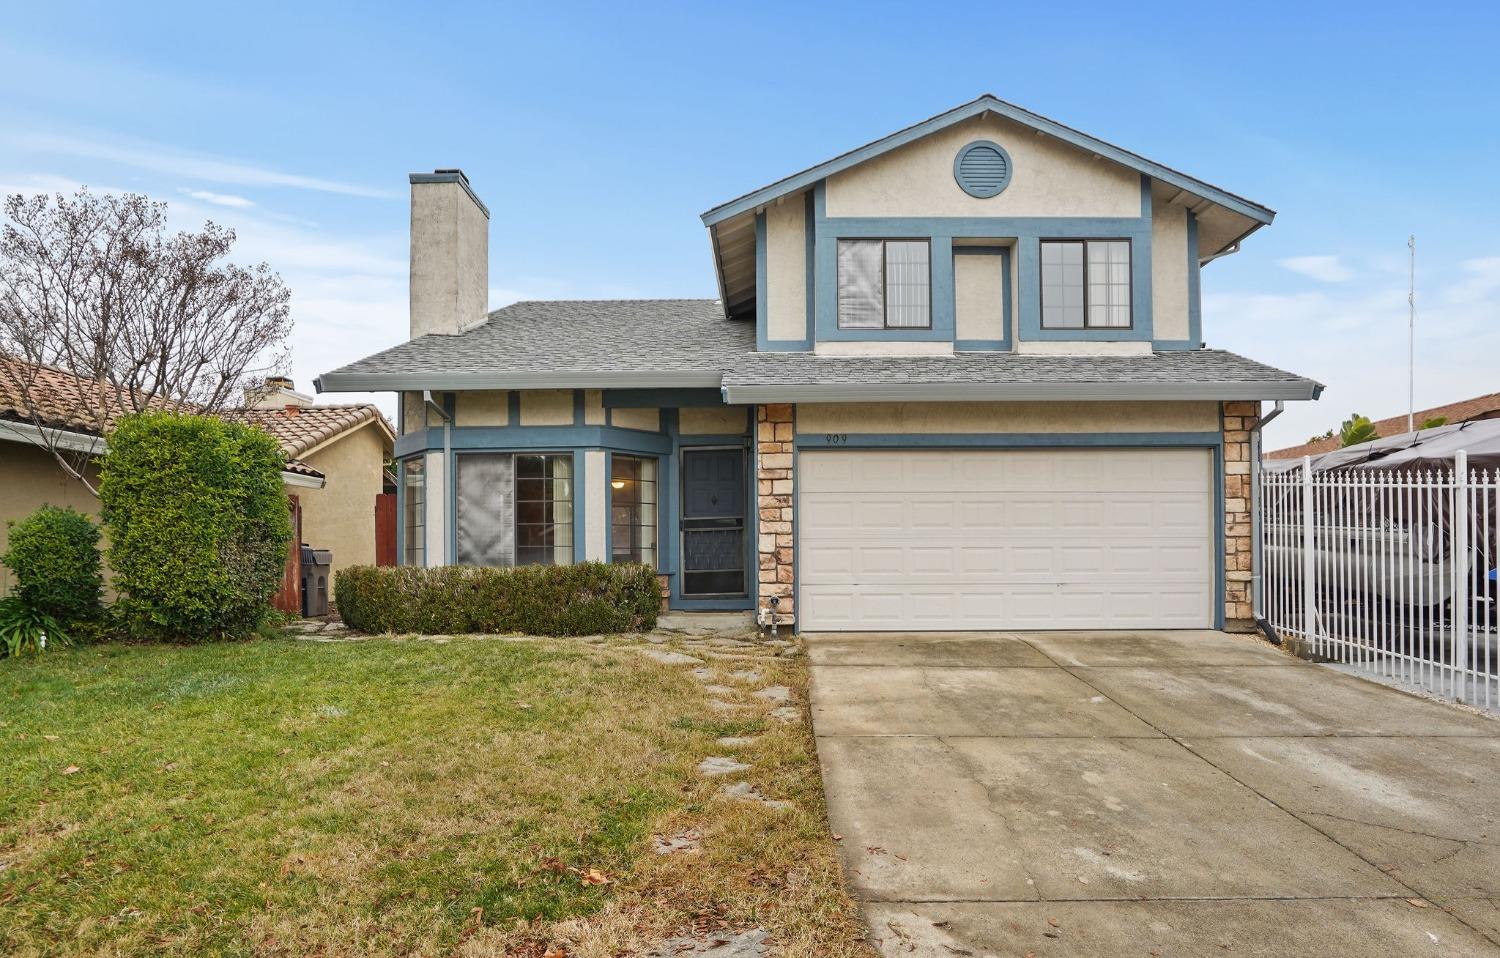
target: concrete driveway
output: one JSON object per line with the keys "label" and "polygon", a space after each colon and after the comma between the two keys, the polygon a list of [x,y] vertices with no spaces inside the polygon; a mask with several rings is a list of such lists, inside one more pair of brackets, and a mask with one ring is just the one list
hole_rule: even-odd
{"label": "concrete driveway", "polygon": [[847,876],[881,949],[889,956],[1245,956],[1500,955],[1500,722],[1295,660],[1255,638],[1211,632],[1055,633],[809,636],[813,718],[833,829],[840,835]]}

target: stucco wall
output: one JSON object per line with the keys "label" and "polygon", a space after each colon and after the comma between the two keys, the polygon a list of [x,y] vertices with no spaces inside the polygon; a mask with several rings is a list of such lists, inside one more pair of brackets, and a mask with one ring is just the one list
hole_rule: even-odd
{"label": "stucco wall", "polygon": [[520,393],[520,424],[524,426],[545,426],[572,425],[574,421],[573,391],[566,389],[526,390]]}
{"label": "stucco wall", "polygon": [[[1135,217],[1140,215],[1140,174],[1046,136],[1041,136],[1006,119],[989,116],[953,126],[828,178],[826,190],[826,212],[829,217],[878,216],[1080,216]],[[973,140],[994,140],[1010,154],[1013,166],[1012,179],[1002,194],[985,200],[969,196],[954,182],[953,165],[958,150]]]}
{"label": "stucco wall", "polygon": [[1154,338],[1166,340],[1185,340],[1189,337],[1188,287],[1187,209],[1156,201],[1153,205],[1152,236],[1152,313]]}
{"label": "stucco wall", "polygon": [[612,423],[614,427],[650,431],[660,431],[660,411],[655,408],[616,408],[611,411]]}
{"label": "stucco wall", "polygon": [[589,425],[603,425],[606,421],[606,412],[603,402],[603,391],[598,389],[584,390],[584,424]]}
{"label": "stucco wall", "polygon": [[796,424],[799,433],[1090,433],[1113,432],[1217,432],[1220,426],[1216,402],[1047,402],[983,403],[947,402],[925,403],[798,404]]}
{"label": "stucco wall", "polygon": [[1004,272],[1005,260],[1000,255],[970,254],[956,254],[953,259],[955,290],[955,326],[957,339],[1002,339],[1005,333]]}
{"label": "stucco wall", "polygon": [[580,509],[574,520],[584,522],[585,542],[585,553],[582,560],[608,562],[606,532],[610,519],[607,492],[609,488],[605,450],[586,450],[584,454],[585,481],[580,504],[575,504],[575,509]]}
{"label": "stucco wall", "polygon": [[411,184],[410,296],[410,338],[430,333],[454,334],[485,321],[488,295],[488,217],[457,182]]}
{"label": "stucco wall", "polygon": [[[8,522],[22,519],[44,505],[73,508],[97,518],[99,506],[98,501],[79,481],[67,476],[50,453],[29,444],[0,440],[0,555],[8,549]],[[14,577],[8,568],[0,564],[0,595],[8,594],[14,586]]]}
{"label": "stucco wall", "polygon": [[325,474],[327,481],[322,489],[288,487],[287,492],[298,496],[303,510],[303,540],[314,547],[333,549],[334,570],[354,565],[373,565],[376,559],[374,513],[376,497],[382,490],[382,465],[385,448],[378,426],[370,423],[305,457],[304,461]]}
{"label": "stucco wall", "polygon": [[454,393],[454,413],[455,425],[460,426],[498,427],[508,425],[508,414],[509,392],[498,390],[474,390]]}
{"label": "stucco wall", "polygon": [[800,195],[766,209],[767,322],[768,338],[775,340],[800,340],[806,336],[806,286],[807,278],[805,201]]}
{"label": "stucco wall", "polygon": [[685,435],[742,435],[746,430],[748,420],[746,407],[738,406],[727,406],[723,407],[687,407],[679,410],[679,432]]}

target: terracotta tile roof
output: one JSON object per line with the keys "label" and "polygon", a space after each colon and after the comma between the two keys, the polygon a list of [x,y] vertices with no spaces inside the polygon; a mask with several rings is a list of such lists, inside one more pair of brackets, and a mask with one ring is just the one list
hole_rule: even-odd
{"label": "terracotta tile roof", "polygon": [[[88,379],[55,367],[30,363],[0,355],[0,419],[26,423],[33,421],[23,400],[23,385],[27,385],[38,411],[42,426],[93,435],[98,432],[91,409],[100,397],[107,412],[106,429],[120,417],[133,411],[133,406],[108,383]],[[152,398],[146,404],[148,408],[160,410],[177,409],[192,411],[191,407]]]}
{"label": "terracotta tile roof", "polygon": [[[28,382],[44,426],[93,435],[97,432],[88,408],[93,395],[111,396],[111,387],[57,368],[0,356],[0,419],[26,423],[32,422],[22,398],[21,383]],[[321,479],[324,474],[298,459],[308,451],[339,434],[377,419],[389,442],[394,442],[394,431],[376,407],[368,404],[294,407],[295,413],[285,408],[267,409],[239,408],[219,413],[222,419],[261,427],[278,440],[287,459],[286,471]],[[133,409],[116,397],[111,402],[106,428]],[[197,408],[154,399],[146,404],[152,409],[192,412]]]}
{"label": "terracotta tile roof", "polygon": [[[1500,391],[1445,405],[1417,411],[1413,418],[1417,426],[1430,419],[1442,417],[1449,424],[1496,418],[1500,418]],[[1298,459],[1304,456],[1315,456],[1340,448],[1341,442],[1338,436],[1268,452],[1267,459]],[[1407,416],[1403,414],[1373,422],[1377,436],[1384,437],[1407,433]]]}
{"label": "terracotta tile roof", "polygon": [[369,404],[340,405],[290,406],[272,409],[241,408],[222,411],[219,415],[230,421],[257,426],[272,434],[280,443],[290,461],[338,435],[376,420],[390,442],[394,442],[394,431],[376,407]]}

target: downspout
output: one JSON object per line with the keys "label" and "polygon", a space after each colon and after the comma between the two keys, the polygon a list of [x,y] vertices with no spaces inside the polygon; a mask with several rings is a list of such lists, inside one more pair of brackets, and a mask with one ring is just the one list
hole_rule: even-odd
{"label": "downspout", "polygon": [[[454,466],[451,442],[452,417],[442,405],[435,401],[431,390],[423,390],[424,408],[436,411],[443,421],[444,449],[443,478],[443,504],[444,528],[442,565],[448,565],[448,556],[452,551],[452,544],[456,535],[456,529],[451,528],[447,518],[453,514],[455,504],[449,501],[450,492],[455,486],[453,474]],[[429,566],[431,557],[427,556]],[[426,552],[424,542],[424,557]]]}
{"label": "downspout", "polygon": [[1270,642],[1281,646],[1281,639],[1271,624],[1264,617],[1262,570],[1262,552],[1260,486],[1262,428],[1284,412],[1285,400],[1276,400],[1274,409],[1257,420],[1250,433],[1250,460],[1252,547],[1252,613],[1255,621]]}

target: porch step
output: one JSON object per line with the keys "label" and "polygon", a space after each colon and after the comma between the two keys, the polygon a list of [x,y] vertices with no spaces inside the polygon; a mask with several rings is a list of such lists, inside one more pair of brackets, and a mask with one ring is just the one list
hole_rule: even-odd
{"label": "porch step", "polygon": [[747,611],[713,612],[689,612],[675,611],[662,614],[658,617],[657,629],[663,631],[672,631],[693,634],[721,633],[725,632],[740,633],[754,628],[753,612]]}

